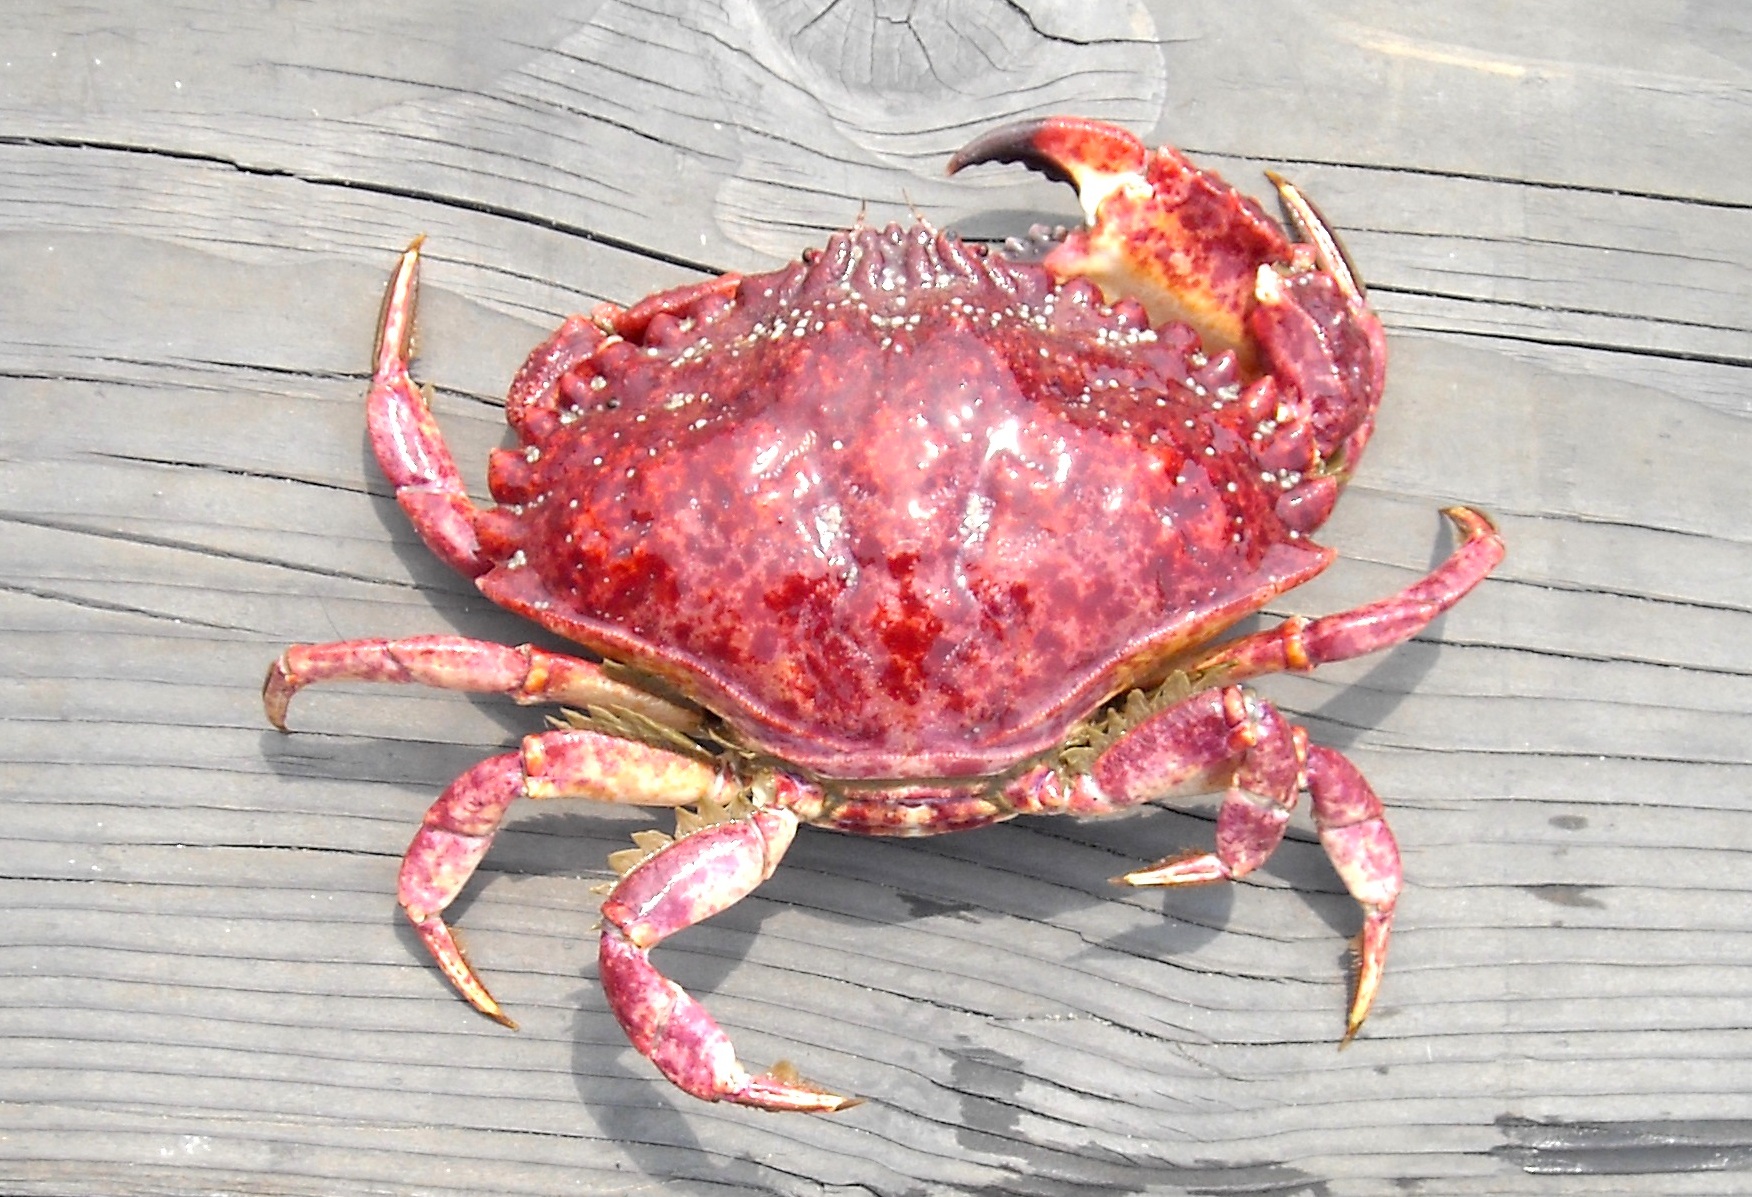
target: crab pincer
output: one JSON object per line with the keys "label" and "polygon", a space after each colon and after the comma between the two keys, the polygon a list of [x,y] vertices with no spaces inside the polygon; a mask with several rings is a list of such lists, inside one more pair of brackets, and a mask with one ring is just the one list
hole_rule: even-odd
{"label": "crab pincer", "polygon": [[1082,277],[1097,282],[1110,302],[1131,297],[1144,305],[1153,324],[1177,320],[1198,331],[1206,354],[1233,351],[1244,374],[1274,388],[1273,398],[1311,420],[1320,457],[1317,472],[1327,476],[1347,475],[1366,443],[1385,380],[1385,335],[1339,237],[1304,193],[1279,175],[1268,172],[1298,243],[1253,200],[1169,146],[1151,149],[1127,130],[1083,118],[1051,117],[1005,125],[976,138],[950,159],[949,173],[985,162],[1015,162],[1076,187],[1087,225],[1070,231],[1042,262],[1060,280]]}

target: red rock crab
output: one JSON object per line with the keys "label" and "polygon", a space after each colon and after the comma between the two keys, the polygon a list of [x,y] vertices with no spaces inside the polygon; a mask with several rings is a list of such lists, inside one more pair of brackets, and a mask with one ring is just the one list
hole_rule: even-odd
{"label": "red rock crab", "polygon": [[1222,791],[1213,850],[1169,857],[1116,879],[1133,887],[1205,883],[1244,875],[1269,857],[1304,789],[1324,848],[1364,913],[1345,1040],[1362,1024],[1377,990],[1402,877],[1381,804],[1356,768],[1239,684],[1254,676],[1358,656],[1407,640],[1486,577],[1504,550],[1486,516],[1452,507],[1461,543],[1435,571],[1392,598],[1320,619],[1297,618],[1211,647],[1213,638],[1333,561],[1312,539],[1368,441],[1385,374],[1384,334],[1335,235],[1299,190],[1273,175],[1295,242],[1253,202],[1176,153],[1087,119],[1055,118],[1007,126],[974,140],[949,165],[1015,160],[1076,186],[1088,221],[1036,260],[1016,260],[918,224],[842,231],[795,263],[764,275],[727,275],[570,319],[529,357],[510,388],[506,414],[521,447],[491,455],[492,509],[474,506],[407,365],[420,243],[401,256],[386,297],[367,412],[372,448],[421,538],[493,600],[598,655],[602,661],[446,636],[291,646],[268,672],[264,703],[278,728],[297,689],[322,680],[409,682],[569,707],[565,720],[463,773],[431,807],[403,860],[399,900],[444,973],[478,1010],[510,1023],[459,950],[441,913],[469,879],[514,799],[569,797],[677,808],[677,836],[640,832],[603,904],[599,973],[611,1008],[635,1047],[688,1094],[771,1109],[833,1111],[851,1103],[780,1066],[752,1075],[704,1008],[652,966],[649,949],[744,897],[774,871],[800,823],[867,835],[925,835],[979,827],[1025,814],[1106,814],[1182,793]]}

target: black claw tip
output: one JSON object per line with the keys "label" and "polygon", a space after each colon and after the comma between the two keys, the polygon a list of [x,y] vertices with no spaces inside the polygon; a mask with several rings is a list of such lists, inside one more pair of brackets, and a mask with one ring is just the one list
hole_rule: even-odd
{"label": "black claw tip", "polygon": [[954,154],[948,164],[946,174],[953,175],[968,166],[994,162],[1016,163],[1041,173],[1056,182],[1073,183],[1071,176],[1056,162],[1041,152],[1037,144],[1038,134],[1051,123],[1046,119],[1031,119],[1011,123],[988,131],[969,142]]}

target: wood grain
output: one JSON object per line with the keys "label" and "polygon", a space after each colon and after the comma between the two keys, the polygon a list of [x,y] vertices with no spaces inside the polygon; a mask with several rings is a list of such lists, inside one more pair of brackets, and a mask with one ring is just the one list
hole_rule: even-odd
{"label": "wood grain", "polygon": [[[379,1193],[1727,1193],[1752,1172],[1752,814],[1752,473],[1746,469],[1752,348],[1752,20],[1734,3],[1404,7],[1386,3],[724,1],[718,4],[122,5],[9,12],[0,44],[0,956],[0,1190],[18,1194]],[[1265,165],[1295,177],[1344,231],[1391,332],[1392,384],[1365,468],[1323,536],[1344,559],[1292,602],[1315,614],[1391,592],[1447,551],[1437,507],[1464,499],[1500,517],[1511,555],[1495,580],[1401,650],[1260,687],[1363,766],[1393,809],[1410,876],[1383,998],[1362,1039],[1340,1054],[1344,942],[1357,916],[1301,817],[1272,865],[1246,884],[1166,896],[1116,893],[1104,880],[1133,862],[1211,838],[1208,803],[1109,821],[1034,820],[935,841],[886,843],[807,833],[759,894],[664,949],[664,968],[708,1001],[751,1062],[786,1058],[871,1102],[835,1119],[760,1117],[685,1100],[627,1047],[594,986],[592,883],[644,813],[523,810],[456,911],[480,965],[524,1028],[508,1034],[454,999],[392,907],[395,862],[431,793],[532,726],[532,714],[482,699],[352,688],[301,697],[289,738],[265,728],[256,688],[286,641],[450,631],[517,642],[528,632],[431,559],[401,518],[363,444],[361,389],[384,272],[411,234],[429,235],[420,367],[470,479],[503,435],[499,396],[521,356],[562,314],[723,270],[769,266],[851,220],[923,213],[972,235],[997,237],[1075,213],[1069,193],[1009,170],[943,179],[947,152],[992,122],[1056,110],[1109,118],[1182,146],[1255,190]]]}

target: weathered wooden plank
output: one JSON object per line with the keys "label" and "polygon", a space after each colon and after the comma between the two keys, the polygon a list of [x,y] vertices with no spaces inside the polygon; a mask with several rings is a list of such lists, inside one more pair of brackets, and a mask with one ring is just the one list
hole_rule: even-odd
{"label": "weathered wooden plank", "polygon": [[[0,1186],[11,1192],[736,1192],[1715,1193],[1752,1169],[1747,1034],[1752,687],[1746,404],[1752,164],[1723,148],[1747,143],[1748,20],[1733,6],[1549,5],[1511,15],[1387,6],[731,4],[220,9],[193,1],[149,24],[114,6],[11,14],[0,63],[0,568],[0,1036]],[[397,857],[422,806],[449,778],[534,725],[530,713],[452,696],[348,688],[301,697],[291,738],[263,727],[256,691],[264,664],[288,640],[452,630],[514,642],[529,634],[428,557],[389,498],[363,443],[359,391],[388,256],[417,231],[430,235],[420,366],[471,481],[503,434],[497,399],[522,354],[561,313],[784,256],[857,215],[905,219],[908,208],[991,237],[1072,214],[1069,194],[1011,171],[942,180],[942,157],[990,122],[1058,109],[1111,118],[1191,148],[1251,188],[1261,164],[1289,171],[1344,229],[1392,332],[1393,382],[1371,455],[1323,538],[1345,554],[1292,608],[1331,611],[1400,587],[1446,551],[1436,507],[1465,499],[1500,515],[1512,552],[1497,579],[1400,651],[1260,687],[1364,767],[1393,808],[1410,879],[1383,1001],[1360,1042],[1338,1054],[1344,940],[1357,918],[1306,826],[1247,884],[1168,896],[1115,893],[1103,880],[1139,859],[1210,840],[1209,805],[1103,822],[1031,821],[932,842],[880,843],[806,834],[761,893],[664,949],[665,969],[708,1000],[751,1061],[786,1057],[873,1100],[839,1119],[757,1118],[680,1099],[624,1044],[594,985],[592,883],[643,813],[520,811],[457,912],[479,962],[524,1027],[513,1036],[463,1008],[423,960],[390,901]]]}

